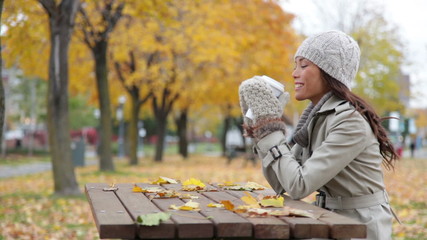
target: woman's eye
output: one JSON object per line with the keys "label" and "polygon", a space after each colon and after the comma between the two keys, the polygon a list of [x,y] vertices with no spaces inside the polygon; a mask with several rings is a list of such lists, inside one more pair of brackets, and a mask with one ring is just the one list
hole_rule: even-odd
{"label": "woman's eye", "polygon": [[309,65],[302,65],[301,68],[304,68],[308,66]]}

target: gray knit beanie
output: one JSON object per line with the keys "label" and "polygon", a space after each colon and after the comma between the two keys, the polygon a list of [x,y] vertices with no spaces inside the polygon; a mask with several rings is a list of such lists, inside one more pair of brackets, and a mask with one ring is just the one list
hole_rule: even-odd
{"label": "gray knit beanie", "polygon": [[318,34],[312,36],[303,41],[301,45],[298,49],[294,57],[303,57],[311,61],[324,71],[342,83],[350,89],[352,80],[354,79],[359,66],[360,56],[360,50],[356,41],[348,35],[339,31],[329,31]]}

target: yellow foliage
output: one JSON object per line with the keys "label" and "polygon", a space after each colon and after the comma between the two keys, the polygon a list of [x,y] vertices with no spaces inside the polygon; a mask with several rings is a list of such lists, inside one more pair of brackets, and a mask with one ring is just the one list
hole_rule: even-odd
{"label": "yellow foliage", "polygon": [[191,178],[186,180],[181,184],[184,186],[190,185],[194,185],[202,187],[203,187],[207,186],[202,182],[200,180],[193,178]]}
{"label": "yellow foliage", "polygon": [[260,200],[259,202],[261,206],[266,207],[283,207],[284,205],[284,198],[281,196],[277,197],[266,197]]}
{"label": "yellow foliage", "polygon": [[252,196],[249,192],[244,192],[245,194],[245,196],[241,197],[241,200],[247,205],[251,208],[260,208],[260,206],[257,199]]}

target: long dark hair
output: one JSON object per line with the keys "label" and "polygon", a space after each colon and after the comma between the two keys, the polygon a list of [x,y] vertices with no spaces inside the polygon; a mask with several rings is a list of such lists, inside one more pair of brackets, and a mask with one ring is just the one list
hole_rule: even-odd
{"label": "long dark hair", "polygon": [[365,117],[379,142],[380,152],[383,158],[383,163],[387,170],[394,169],[394,164],[399,158],[391,141],[388,137],[387,132],[381,124],[382,121],[388,118],[381,118],[377,115],[372,107],[364,100],[360,97],[356,95],[348,89],[345,85],[334,78],[322,70],[322,78],[326,81],[334,95],[349,102],[354,106],[356,111],[357,111]]}

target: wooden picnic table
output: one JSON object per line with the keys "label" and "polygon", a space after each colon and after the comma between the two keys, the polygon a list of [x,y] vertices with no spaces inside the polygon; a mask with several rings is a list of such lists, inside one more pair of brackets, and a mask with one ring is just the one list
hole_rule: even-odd
{"label": "wooden picnic table", "polygon": [[[194,201],[200,203],[200,211],[171,210],[169,206],[174,205],[179,206],[191,200],[177,197],[173,198],[153,198],[153,193],[133,192],[134,185],[144,188],[153,187],[153,186],[181,191],[181,184],[171,184],[153,185],[145,183],[132,184],[128,183],[116,184],[114,191],[107,191],[110,185],[103,183],[90,183],[85,185],[85,190],[99,234],[100,238],[143,239],[230,239],[234,238],[247,239],[285,239],[318,238],[366,238],[366,225],[351,219],[302,201],[293,200],[284,194],[285,206],[305,210],[320,218],[316,218],[284,216],[250,217],[244,213],[238,213],[221,208],[208,207],[208,203],[219,203],[224,200],[228,200],[237,206],[245,204],[240,198],[246,194],[242,191],[226,190],[215,184],[209,185],[210,191],[203,191],[185,192],[197,197]],[[162,222],[157,226],[145,226],[135,223],[139,215],[148,214],[157,212],[167,212],[172,213],[170,219]],[[265,189],[249,192],[254,196],[263,195],[276,195],[272,189]]]}

